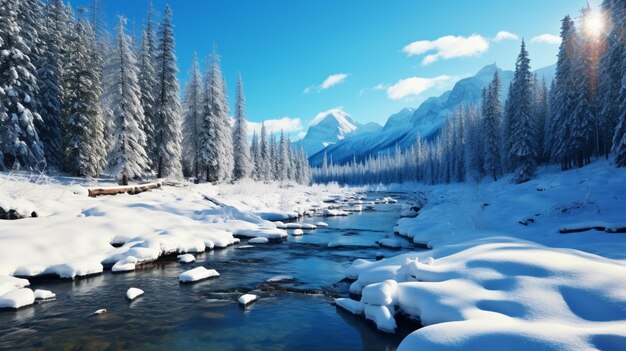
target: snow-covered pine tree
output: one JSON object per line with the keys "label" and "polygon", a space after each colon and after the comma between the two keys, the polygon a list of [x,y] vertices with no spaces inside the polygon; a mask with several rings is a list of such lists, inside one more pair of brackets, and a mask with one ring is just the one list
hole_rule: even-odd
{"label": "snow-covered pine tree", "polygon": [[63,132],[64,142],[64,170],[76,176],[98,176],[104,164],[106,147],[104,139],[104,122],[100,102],[102,87],[100,79],[99,64],[94,64],[98,59],[98,49],[95,42],[95,35],[89,23],[85,19],[76,23],[75,28],[68,44],[67,69],[64,75],[64,85],[67,99],[64,103],[63,109],[64,113]]}
{"label": "snow-covered pine tree", "polygon": [[64,150],[62,135],[62,118],[61,114],[62,104],[62,66],[61,47],[66,45],[56,28],[61,24],[56,21],[60,17],[57,12],[64,11],[62,7],[58,8],[63,3],[48,2],[45,7],[44,23],[40,36],[42,47],[42,52],[37,73],[38,79],[41,123],[36,125],[39,136],[44,146],[44,151],[48,168],[61,170]]}
{"label": "snow-covered pine tree", "polygon": [[35,109],[35,94],[37,90],[36,71],[28,55],[30,51],[27,44],[21,36],[21,30],[18,24],[18,12],[17,3],[12,0],[0,0],[0,154],[0,169],[4,170],[16,168],[21,168],[29,170],[38,170],[45,167],[45,161],[43,147],[34,125],[34,121],[40,117]]}
{"label": "snow-covered pine tree", "polygon": [[179,83],[177,77],[178,70],[176,64],[174,32],[173,34],[172,11],[168,3],[165,10],[158,34],[158,46],[156,56],[156,66],[157,88],[155,96],[155,142],[157,146],[156,155],[156,163],[153,165],[159,178],[182,178],[181,147],[182,138],[179,93]]}
{"label": "snow-covered pine tree", "polygon": [[114,50],[109,57],[107,63],[107,70],[106,93],[111,102],[112,114],[114,118],[114,139],[111,158],[111,169],[117,180],[143,178],[149,175],[149,160],[145,150],[146,137],[141,128],[144,116],[140,100],[137,60],[131,46],[131,41],[124,28],[126,20],[120,17],[117,29],[117,41]]}
{"label": "snow-covered pine tree", "polygon": [[549,106],[549,99],[548,97],[549,93],[544,79],[540,80],[536,79],[534,81],[534,110],[533,114],[535,119],[536,132],[535,133],[537,139],[536,143],[537,147],[537,160],[540,164],[548,161],[547,153],[544,147],[546,144],[545,140],[546,136],[545,132],[548,118]]}
{"label": "snow-covered pine tree", "polygon": [[250,152],[252,160],[252,164],[251,175],[252,179],[256,180],[260,180],[260,174],[261,176],[260,167],[260,154],[258,136],[256,131],[253,132],[252,140],[250,148]]}
{"label": "snow-covered pine tree", "polygon": [[576,68],[577,64],[575,55],[576,49],[576,35],[574,23],[568,15],[562,20],[561,33],[562,40],[559,51],[556,70],[554,100],[554,108],[552,112],[550,131],[551,139],[551,157],[553,161],[561,164],[562,169],[567,169],[571,166],[572,158],[572,154],[569,148],[573,145],[570,141],[572,131],[572,118],[576,105],[578,84],[576,74]]}
{"label": "snow-covered pine tree", "polygon": [[533,104],[532,83],[532,74],[530,70],[530,60],[526,49],[524,40],[522,40],[522,44],[516,65],[516,69],[513,80],[513,87],[510,93],[512,115],[511,116],[511,148],[512,160],[515,171],[515,182],[520,183],[530,180],[534,173],[536,166],[536,142],[535,129],[532,111]]}
{"label": "snow-covered pine tree", "polygon": [[[574,108],[571,118],[571,135],[569,139],[568,149],[571,153],[572,162],[579,168],[591,162],[591,156],[596,148],[596,129],[597,125],[595,120],[596,116],[594,112],[595,106],[595,72],[593,58],[596,44],[595,40],[587,37],[582,34],[576,37],[575,47],[576,51],[574,52],[575,58],[576,86]],[[589,9],[583,10],[582,20],[584,21],[586,16],[589,16]]]}
{"label": "snow-covered pine tree", "polygon": [[157,159],[157,151],[155,127],[156,116],[155,101],[157,90],[157,80],[155,75],[154,58],[154,34],[152,31],[152,21],[150,15],[148,19],[148,24],[143,32],[141,46],[138,55],[138,60],[139,74],[138,78],[141,96],[141,104],[144,111],[144,120],[142,129],[146,135],[146,151],[151,161],[152,166],[156,165]]}
{"label": "snow-covered pine tree", "polygon": [[620,114],[620,112],[624,110],[621,104],[620,94],[622,90],[622,76],[623,68],[622,57],[626,39],[626,8],[622,0],[604,0],[602,3],[602,12],[606,15],[606,20],[609,25],[609,32],[606,37],[608,46],[604,54],[600,59],[599,76],[598,101],[599,111],[598,115],[601,137],[601,147],[606,157],[609,158],[609,152],[612,148],[612,141],[616,139],[614,133]]}
{"label": "snow-covered pine tree", "polygon": [[185,173],[194,177],[198,181],[202,168],[200,150],[201,150],[200,137],[200,132],[202,125],[203,113],[204,87],[202,80],[198,58],[196,54],[194,54],[192,67],[189,73],[189,79],[184,90],[183,113],[183,122],[182,126],[183,134],[183,166]]}
{"label": "snow-covered pine tree", "polygon": [[248,143],[247,126],[247,122],[245,114],[245,99],[243,89],[241,74],[239,76],[237,90],[237,99],[235,111],[235,123],[233,133],[233,141],[234,145],[233,150],[234,161],[233,178],[238,180],[250,177],[253,166]]}
{"label": "snow-covered pine tree", "polygon": [[280,160],[278,154],[275,136],[274,136],[273,132],[270,132],[268,145],[269,151],[269,158],[270,180],[279,180],[279,164]]}
{"label": "snow-covered pine tree", "polygon": [[260,144],[259,151],[260,149],[259,159],[260,159],[259,163],[260,165],[259,169],[260,173],[259,175],[259,179],[266,181],[272,180],[271,171],[270,149],[268,144],[266,127],[264,123],[262,123],[260,135]]}
{"label": "snow-covered pine tree", "polygon": [[277,157],[277,179],[281,181],[285,181],[289,179],[289,174],[290,160],[288,148],[289,148],[283,131],[281,131],[279,142],[276,153],[275,157]]}
{"label": "snow-covered pine tree", "polygon": [[621,74],[622,80],[622,84],[620,96],[620,114],[618,118],[617,125],[614,132],[612,144],[612,151],[614,155],[614,162],[617,167],[626,167],[626,45],[624,45],[624,49],[622,55],[622,70]]}
{"label": "snow-covered pine tree", "polygon": [[230,180],[232,173],[232,137],[230,125],[230,118],[228,114],[228,105],[223,77],[221,71],[219,57],[214,50],[211,56],[207,71],[205,100],[203,106],[203,116],[201,136],[201,152],[203,163],[205,167],[207,181],[215,182],[219,181]]}
{"label": "snow-covered pine tree", "polygon": [[500,139],[501,131],[502,107],[500,98],[501,92],[501,82],[497,69],[492,80],[485,92],[483,104],[483,114],[482,129],[484,164],[485,171],[495,182],[502,173],[501,158],[501,154],[500,150],[502,143]]}

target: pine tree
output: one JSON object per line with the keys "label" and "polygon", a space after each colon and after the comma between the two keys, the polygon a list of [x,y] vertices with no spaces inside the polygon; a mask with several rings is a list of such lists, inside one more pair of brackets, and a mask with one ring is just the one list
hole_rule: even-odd
{"label": "pine tree", "polygon": [[484,144],[483,144],[485,171],[496,181],[502,172],[500,147],[501,147],[500,135],[502,114],[502,108],[500,98],[501,84],[498,71],[496,71],[492,81],[486,90],[483,105],[483,121],[482,125],[483,129],[482,135]]}
{"label": "pine tree", "polygon": [[269,147],[267,137],[267,133],[266,128],[264,123],[262,123],[260,135],[260,168],[259,166],[260,175],[259,176],[261,180],[267,181],[272,179],[271,172],[270,147]]}
{"label": "pine tree", "polygon": [[575,70],[577,64],[575,55],[576,49],[576,34],[573,21],[568,15],[562,20],[561,33],[562,40],[558,56],[555,81],[554,102],[554,107],[551,118],[550,133],[552,142],[551,155],[552,160],[561,164],[562,169],[567,169],[571,166],[572,158],[571,148],[573,144],[570,140],[572,133],[573,123],[572,118],[576,105],[578,84]]}
{"label": "pine tree", "polygon": [[94,62],[98,60],[98,51],[95,41],[95,35],[88,22],[81,20],[75,26],[74,34],[70,37],[67,70],[64,75],[64,84],[67,99],[64,103],[63,135],[65,148],[64,153],[64,169],[71,174],[78,176],[98,176],[104,164],[106,146],[104,139],[104,124],[100,101],[102,90],[99,71],[93,67],[99,67]]}
{"label": "pine tree", "polygon": [[63,9],[55,6],[62,6],[62,3],[48,2],[45,9],[44,25],[40,34],[42,53],[37,73],[38,79],[41,123],[36,126],[39,135],[44,146],[45,157],[49,168],[60,170],[62,166],[63,155],[62,122],[61,112],[62,106],[62,73],[61,48],[64,44],[63,39],[56,30],[61,25],[55,20],[59,17],[54,15]]}
{"label": "pine tree", "polygon": [[36,71],[29,57],[30,50],[21,34],[21,30],[18,24],[18,12],[17,3],[12,0],[0,0],[0,152],[2,156],[0,160],[0,170],[19,168],[33,170],[42,169],[45,165],[43,147],[34,125],[34,121],[40,118],[35,108],[35,94],[37,90]]}
{"label": "pine tree", "polygon": [[155,75],[154,60],[154,40],[151,25],[150,16],[148,22],[150,25],[144,30],[140,50],[138,56],[138,65],[139,71],[138,79],[141,96],[140,100],[142,108],[144,111],[144,121],[141,127],[146,135],[146,151],[151,161],[151,165],[156,165],[157,161],[156,129],[155,123],[157,114],[155,108],[155,101],[157,90],[157,80]]}
{"label": "pine tree", "polygon": [[108,78],[106,84],[106,91],[112,104],[112,114],[114,118],[114,140],[111,159],[112,172],[118,180],[143,178],[149,174],[149,160],[144,148],[146,141],[145,135],[141,128],[144,116],[140,100],[141,95],[139,90],[137,61],[131,46],[131,41],[124,28],[126,20],[120,17],[117,33],[117,40],[115,50],[109,57],[107,65]]}
{"label": "pine tree", "polygon": [[252,161],[252,179],[257,180],[261,180],[260,159],[260,154],[258,136],[255,130],[253,133],[251,145],[250,150]]}
{"label": "pine tree", "polygon": [[200,139],[200,132],[203,115],[203,109],[204,89],[197,55],[194,54],[193,63],[189,75],[190,77],[185,88],[183,107],[183,164],[187,173],[195,177],[195,179],[199,179],[201,168],[201,159],[200,150],[201,146]]}
{"label": "pine tree", "polygon": [[158,32],[158,47],[156,57],[156,66],[157,88],[155,98],[155,141],[157,146],[155,167],[158,178],[182,178],[181,147],[182,139],[179,94],[179,85],[177,77],[176,57],[174,51],[175,43],[173,30],[171,6],[166,5],[165,12]]}
{"label": "pine tree", "polygon": [[530,69],[530,62],[524,41],[522,41],[520,53],[517,60],[516,69],[514,76],[512,89],[509,93],[510,95],[512,115],[511,116],[511,150],[513,166],[516,170],[515,181],[519,183],[527,181],[533,176],[536,166],[536,144],[535,127],[533,121],[532,109],[533,105],[532,84],[532,75]]}
{"label": "pine tree", "polygon": [[237,100],[235,112],[235,124],[233,132],[233,138],[234,148],[233,146],[234,163],[233,176],[235,180],[243,179],[250,176],[252,168],[252,162],[248,143],[247,128],[247,122],[245,114],[245,99],[243,91],[243,85],[241,75],[239,75],[237,94]]}
{"label": "pine tree", "polygon": [[201,137],[201,152],[203,164],[206,170],[206,177],[207,181],[215,182],[219,181],[230,180],[232,173],[233,156],[232,151],[232,134],[230,126],[230,118],[228,114],[228,106],[224,82],[221,71],[219,57],[215,51],[211,56],[206,79],[206,90],[203,114]]}

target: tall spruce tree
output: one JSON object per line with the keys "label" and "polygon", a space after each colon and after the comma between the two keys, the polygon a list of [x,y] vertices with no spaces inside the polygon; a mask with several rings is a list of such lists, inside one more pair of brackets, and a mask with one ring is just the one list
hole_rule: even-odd
{"label": "tall spruce tree", "polygon": [[35,120],[40,118],[36,110],[35,95],[37,91],[36,70],[29,58],[30,49],[21,34],[22,32],[18,24],[18,3],[12,0],[0,0],[0,157],[0,170],[19,168],[30,170],[38,170],[45,167],[45,161],[43,147],[34,125]]}
{"label": "tall spruce tree", "polygon": [[510,92],[511,110],[511,152],[513,168],[515,169],[515,182],[519,183],[527,181],[532,178],[536,167],[536,138],[535,134],[536,128],[534,124],[533,111],[532,76],[530,69],[530,60],[523,39],[516,65],[516,70],[514,75],[512,88]]}
{"label": "tall spruce tree", "polygon": [[64,110],[63,134],[65,147],[64,152],[64,170],[76,176],[98,176],[104,164],[106,148],[104,138],[104,123],[100,102],[102,87],[100,77],[99,64],[94,63],[99,60],[98,51],[95,40],[95,34],[86,19],[76,22],[75,29],[68,45],[69,56],[65,58],[71,62],[67,64],[67,70],[64,75],[64,84],[67,99],[64,103]]}
{"label": "tall spruce tree", "polygon": [[107,74],[106,91],[112,104],[112,115],[114,119],[114,139],[111,158],[111,170],[118,181],[143,178],[150,174],[149,167],[149,160],[145,150],[146,138],[142,128],[144,116],[140,100],[141,95],[139,90],[137,61],[131,46],[131,39],[125,32],[125,19],[120,17],[117,29],[117,38],[115,48],[107,61]]}
{"label": "tall spruce tree", "polygon": [[201,170],[201,151],[200,132],[202,127],[203,109],[204,90],[198,57],[194,54],[192,67],[189,73],[189,79],[185,88],[183,106],[183,165],[187,174],[199,179]]}
{"label": "tall spruce tree", "polygon": [[495,182],[502,173],[500,148],[501,146],[500,136],[502,113],[502,107],[500,98],[501,92],[501,83],[498,71],[496,70],[492,81],[485,91],[483,106],[483,124],[482,122],[483,131],[482,135],[483,137],[484,165],[486,173],[492,177]]}
{"label": "tall spruce tree", "polygon": [[247,126],[247,120],[245,114],[245,99],[243,89],[241,74],[239,76],[237,90],[237,99],[235,111],[235,123],[233,133],[233,149],[234,163],[233,176],[235,180],[247,178],[251,175],[252,168],[253,166],[248,143]]}
{"label": "tall spruce tree", "polygon": [[181,147],[182,140],[181,125],[181,109],[179,99],[179,83],[177,77],[178,70],[176,64],[174,32],[173,34],[172,11],[169,3],[165,8],[164,15],[158,33],[158,47],[156,55],[156,66],[157,88],[155,96],[155,127],[156,161],[154,165],[158,177],[173,178],[182,178]]}

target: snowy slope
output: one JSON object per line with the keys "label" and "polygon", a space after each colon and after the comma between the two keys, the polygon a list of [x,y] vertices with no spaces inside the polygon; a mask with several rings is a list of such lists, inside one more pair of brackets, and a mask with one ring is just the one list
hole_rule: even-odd
{"label": "snowy slope", "polygon": [[[492,63],[480,70],[476,75],[458,81],[452,89],[438,97],[427,98],[417,109],[405,109],[389,117],[382,131],[373,133],[361,133],[350,136],[330,145],[316,154],[309,153],[311,165],[316,166],[321,164],[325,152],[336,164],[351,161],[355,158],[361,161],[369,156],[382,153],[393,152],[397,144],[404,149],[408,148],[415,143],[418,133],[424,139],[432,138],[437,134],[445,121],[457,107],[479,102],[482,89],[491,81],[496,70],[500,72],[503,87],[508,87],[513,75],[513,71],[504,71]],[[543,77],[549,82],[554,74],[554,65],[538,70],[538,74]],[[504,88],[502,99],[506,99]]]}
{"label": "snowy slope", "polygon": [[352,135],[356,135],[362,132],[370,133],[374,133],[379,131],[381,127],[377,123],[360,124],[354,120],[350,115],[340,109],[335,108],[330,110],[319,113],[310,123],[307,133],[303,139],[294,143],[297,146],[302,146],[308,155],[315,154],[327,146],[331,145]]}
{"label": "snowy slope", "polygon": [[[541,170],[536,178],[524,184],[514,185],[509,178],[482,184],[458,184],[414,187],[426,192],[429,201],[417,217],[400,219],[395,231],[415,242],[428,245],[432,250],[409,253],[378,261],[355,260],[345,275],[356,280],[350,288],[352,293],[363,294],[360,302],[343,299],[336,302],[357,315],[382,306],[389,311],[402,312],[420,320],[424,327],[410,334],[400,345],[399,350],[553,350],[626,350],[626,239],[626,233],[610,233],[618,229],[626,229],[625,207],[626,199],[626,169],[616,169],[603,160],[581,169],[562,172],[555,167]],[[383,331],[395,325],[392,315],[375,320]],[[561,233],[563,229],[594,229],[567,234]]]}

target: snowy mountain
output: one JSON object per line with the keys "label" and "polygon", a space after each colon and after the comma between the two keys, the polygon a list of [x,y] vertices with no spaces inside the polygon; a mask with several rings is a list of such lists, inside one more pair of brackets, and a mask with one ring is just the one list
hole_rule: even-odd
{"label": "snowy mountain", "polygon": [[[436,136],[446,120],[458,106],[479,102],[482,89],[491,81],[496,70],[499,71],[503,87],[507,87],[514,76],[512,71],[504,71],[495,64],[490,64],[481,69],[476,75],[458,81],[452,89],[437,97],[431,97],[426,100],[416,109],[407,108],[389,117],[384,127],[380,131],[355,133],[323,148],[314,153],[309,153],[309,160],[312,166],[321,165],[325,153],[335,163],[344,163],[354,159],[363,160],[369,156],[393,151],[398,144],[403,150],[412,146],[415,142],[418,134],[425,140]],[[554,77],[554,66],[550,66],[537,71],[540,78],[544,77],[548,83]],[[503,101],[506,96],[503,88]]]}
{"label": "snowy mountain", "polygon": [[376,133],[383,128],[376,123],[360,124],[354,120],[350,115],[340,109],[337,108],[319,113],[310,123],[307,133],[303,139],[294,143],[296,146],[302,146],[308,155],[312,155],[327,147],[336,143],[350,136],[362,133]]}

